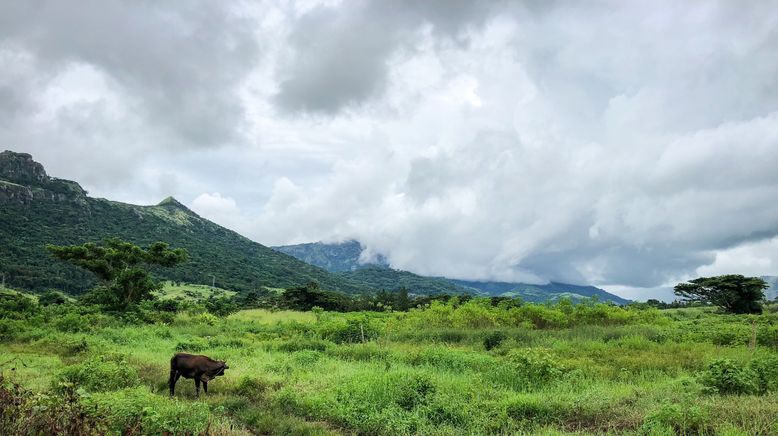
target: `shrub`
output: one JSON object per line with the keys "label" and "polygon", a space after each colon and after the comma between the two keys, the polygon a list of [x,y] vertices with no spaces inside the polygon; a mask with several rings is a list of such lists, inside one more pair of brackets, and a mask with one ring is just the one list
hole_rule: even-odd
{"label": "shrub", "polygon": [[97,409],[97,413],[107,417],[113,431],[117,433],[131,434],[136,432],[143,434],[204,434],[208,428],[211,420],[211,415],[207,403],[183,401],[177,399],[171,400],[163,396],[152,394],[147,388],[138,386],[115,392],[96,394],[86,397],[84,402]]}
{"label": "shrub", "polygon": [[435,393],[436,389],[432,381],[428,376],[420,374],[409,374],[397,381],[395,399],[396,404],[406,410],[411,410],[423,404],[427,404]]}
{"label": "shrub", "polygon": [[41,435],[50,434],[83,435],[100,435],[106,433],[106,428],[100,418],[92,415],[73,389],[67,389],[60,395],[34,394],[15,383],[8,383],[0,373],[0,434],[14,435],[19,434]]}
{"label": "shrub", "polygon": [[123,360],[117,359],[111,359],[103,357],[94,357],[78,364],[72,365],[63,369],[58,378],[60,383],[58,387],[61,391],[65,385],[71,384],[90,392],[98,392],[109,391],[137,385],[139,382],[137,371]]}
{"label": "shrub", "polygon": [[500,346],[503,341],[508,337],[504,332],[497,330],[499,331],[494,331],[486,335],[483,341],[484,348],[488,351]]}
{"label": "shrub", "polygon": [[322,336],[327,339],[339,344],[346,343],[361,343],[370,341],[376,339],[379,335],[378,330],[365,319],[349,319],[344,322],[332,323],[324,327],[322,331]]}
{"label": "shrub", "polygon": [[553,356],[547,349],[540,348],[512,349],[507,356],[507,360],[514,369],[525,378],[528,384],[532,386],[539,386],[547,383],[561,376],[563,372],[563,367]]}
{"label": "shrub", "polygon": [[239,381],[235,389],[235,391],[238,395],[255,400],[261,397],[263,393],[270,387],[266,381],[258,378],[247,376],[243,376]]}
{"label": "shrub", "polygon": [[27,324],[24,321],[12,319],[0,319],[0,341],[5,342],[10,342],[16,340],[19,334],[29,328]]}
{"label": "shrub", "polygon": [[755,393],[758,389],[758,385],[756,381],[756,374],[751,370],[729,359],[723,358],[719,358],[709,363],[706,369],[700,376],[700,381],[710,393],[729,394],[748,394]]}
{"label": "shrub", "polygon": [[748,367],[752,372],[755,378],[757,392],[763,394],[769,392],[773,392],[778,391],[778,356],[773,355],[769,356],[755,358],[749,363]]}
{"label": "shrub", "polygon": [[682,435],[701,434],[705,434],[709,432],[709,412],[705,409],[697,405],[679,404],[664,404],[658,409],[647,415],[644,421],[643,428],[646,432],[653,434],[659,431],[670,429],[673,433]]}
{"label": "shrub", "polygon": [[534,327],[539,329],[550,328],[558,328],[565,327],[568,321],[566,316],[562,311],[539,305],[529,304],[510,310],[517,318],[519,324],[525,320],[530,322]]}

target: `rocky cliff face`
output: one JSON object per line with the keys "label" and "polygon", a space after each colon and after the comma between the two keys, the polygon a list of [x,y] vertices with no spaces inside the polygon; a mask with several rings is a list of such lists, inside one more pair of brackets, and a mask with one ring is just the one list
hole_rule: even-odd
{"label": "rocky cliff face", "polygon": [[12,182],[22,185],[35,184],[44,184],[51,180],[40,163],[34,161],[31,155],[26,153],[18,153],[6,150],[0,154],[0,178]]}
{"label": "rocky cliff face", "polygon": [[43,165],[33,160],[31,155],[24,153],[18,153],[11,151],[0,152],[0,203],[11,203],[28,204],[35,201],[73,202],[83,206],[87,206],[86,191],[76,182],[54,178],[47,175]]}

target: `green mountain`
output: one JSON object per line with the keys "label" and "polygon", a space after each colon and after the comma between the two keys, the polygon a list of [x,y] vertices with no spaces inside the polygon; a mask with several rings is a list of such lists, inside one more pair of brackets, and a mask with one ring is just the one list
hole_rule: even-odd
{"label": "green mountain", "polygon": [[378,256],[380,264],[360,264],[358,260],[364,247],[356,240],[334,244],[316,243],[272,247],[277,250],[294,256],[299,259],[337,273],[341,276],[369,287],[391,291],[403,287],[415,294],[462,294],[466,293],[475,295],[520,297],[526,301],[538,302],[555,301],[567,296],[575,301],[596,296],[602,301],[609,301],[619,304],[627,304],[631,300],[624,299],[599,288],[588,286],[573,285],[553,282],[545,285],[537,285],[518,283],[490,282],[455,280],[442,277],[425,277],[405,271],[389,268],[384,257]]}
{"label": "green mountain", "polygon": [[257,243],[199,216],[174,199],[168,198],[154,206],[140,206],[89,197],[77,182],[48,177],[43,167],[28,154],[5,151],[0,154],[0,273],[4,273],[8,287],[31,290],[53,288],[76,294],[83,292],[96,284],[91,275],[71,265],[54,260],[45,250],[45,244],[79,244],[90,241],[97,242],[114,236],[142,245],[164,240],[172,246],[188,249],[190,261],[172,269],[159,269],[154,272],[161,278],[192,283],[211,284],[215,277],[216,286],[237,291],[242,291],[267,287],[289,287],[317,281],[323,289],[354,293],[366,292],[365,287]]}
{"label": "green mountain", "polygon": [[[271,248],[292,256],[307,263],[321,267],[331,272],[335,272],[352,271],[357,270],[365,266],[359,262],[360,257],[364,248],[359,242],[352,240],[339,243],[325,243],[319,242],[273,247]],[[371,264],[387,266],[388,264],[381,255]]]}
{"label": "green mountain", "polygon": [[568,297],[575,301],[595,297],[602,301],[609,301],[619,304],[629,304],[630,300],[619,297],[604,290],[593,286],[583,286],[553,282],[541,285],[518,283],[467,281],[460,280],[450,280],[454,283],[466,288],[477,290],[488,295],[517,296],[526,301],[535,302],[556,301],[564,297]]}
{"label": "green mountain", "polygon": [[392,269],[386,266],[374,265],[367,265],[358,269],[336,273],[351,281],[360,283],[370,288],[388,291],[395,291],[401,288],[405,288],[411,293],[419,295],[449,294],[451,295],[469,293],[480,293],[458,285],[447,279],[435,277],[425,277],[406,271]]}

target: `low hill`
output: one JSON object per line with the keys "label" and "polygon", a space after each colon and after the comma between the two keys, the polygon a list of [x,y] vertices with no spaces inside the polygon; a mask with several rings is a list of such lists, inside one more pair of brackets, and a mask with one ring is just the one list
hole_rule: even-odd
{"label": "low hill", "polygon": [[291,255],[301,260],[337,273],[343,277],[370,287],[391,291],[404,287],[414,294],[461,294],[466,293],[475,295],[520,297],[525,300],[535,302],[554,301],[564,297],[569,297],[575,301],[596,296],[601,301],[609,301],[619,304],[627,304],[631,300],[624,299],[599,288],[588,286],[573,285],[553,282],[545,285],[518,283],[490,282],[455,280],[442,277],[425,277],[409,272],[390,268],[384,256],[376,256],[379,264],[360,264],[359,260],[364,247],[357,241],[352,241],[330,244],[320,242],[285,246],[272,247],[277,250]]}
{"label": "low hill", "polygon": [[476,293],[469,289],[458,285],[445,278],[425,277],[410,272],[392,269],[387,267],[376,265],[369,265],[352,271],[340,272],[339,275],[352,281],[360,283],[367,287],[388,291],[395,291],[401,288],[407,289],[410,293],[420,295],[448,294],[452,295],[468,293]]}
{"label": "low hill", "polygon": [[214,279],[218,287],[238,291],[257,289],[261,287],[285,288],[316,281],[325,289],[352,293],[366,292],[366,288],[314,266],[250,240],[199,216],[174,199],[169,197],[156,205],[140,206],[89,197],[78,183],[48,176],[43,167],[28,154],[5,151],[0,154],[0,262],[0,272],[5,273],[7,285],[20,289],[40,291],[49,287],[77,294],[95,285],[93,276],[76,267],[54,260],[44,248],[46,244],[79,244],[90,241],[97,242],[115,236],[143,246],[161,240],[173,246],[188,249],[190,261],[172,269],[161,269],[154,271],[159,277],[180,282],[211,284]]}
{"label": "low hill", "polygon": [[466,288],[473,289],[489,295],[520,297],[526,301],[534,302],[557,301],[562,298],[567,297],[574,301],[595,297],[601,301],[609,301],[618,304],[629,304],[630,300],[619,297],[604,290],[593,286],[584,286],[552,282],[547,284],[536,285],[532,284],[496,282],[484,282],[474,281],[452,280],[452,282]]}

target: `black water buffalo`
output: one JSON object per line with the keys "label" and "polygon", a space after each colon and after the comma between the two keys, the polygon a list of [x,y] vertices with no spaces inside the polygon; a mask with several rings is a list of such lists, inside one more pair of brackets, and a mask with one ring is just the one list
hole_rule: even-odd
{"label": "black water buffalo", "polygon": [[170,396],[173,397],[175,392],[175,384],[181,376],[188,379],[195,378],[196,394],[199,399],[200,387],[200,383],[202,380],[205,393],[208,393],[208,382],[218,376],[224,375],[224,371],[229,368],[225,361],[218,361],[202,355],[193,355],[185,353],[178,353],[171,358],[170,365],[170,376],[169,380]]}

